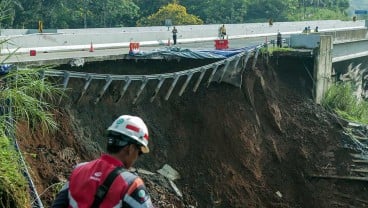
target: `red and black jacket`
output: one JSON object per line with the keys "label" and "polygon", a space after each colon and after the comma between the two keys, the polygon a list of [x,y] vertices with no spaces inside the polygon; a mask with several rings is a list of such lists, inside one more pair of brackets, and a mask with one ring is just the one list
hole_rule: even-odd
{"label": "red and black jacket", "polygon": [[[69,180],[58,194],[51,208],[89,208],[92,206],[97,189],[102,184],[109,174],[112,171],[117,167],[121,167],[125,166],[122,162],[108,155],[104,155],[97,159],[89,162],[78,164],[71,174]],[[153,207],[151,200],[142,179],[133,173],[128,171],[123,171],[120,175],[115,178],[105,196],[99,207],[102,208],[121,208],[119,207],[149,208]]]}

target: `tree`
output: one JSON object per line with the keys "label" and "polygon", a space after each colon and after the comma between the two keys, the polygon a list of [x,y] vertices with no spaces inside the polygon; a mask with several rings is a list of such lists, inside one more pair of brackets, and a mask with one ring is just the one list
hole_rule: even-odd
{"label": "tree", "polygon": [[271,1],[265,0],[249,0],[248,4],[248,8],[247,19],[251,19],[261,21],[265,21],[265,22],[270,18],[271,18],[275,21],[285,21],[288,19],[288,15],[293,15],[299,3],[295,0],[275,0]]}
{"label": "tree", "polygon": [[[348,18],[345,13],[340,11],[336,8],[335,9],[325,8],[318,8],[307,7],[304,11],[304,16],[302,19],[307,20],[317,20],[336,19],[345,20]],[[294,18],[297,16],[289,16],[288,19],[290,19],[292,21],[296,21],[300,20],[302,18]]]}
{"label": "tree", "polygon": [[[39,20],[43,21],[45,29],[50,28],[72,28],[97,27],[137,26],[137,22],[140,25],[163,25],[164,19],[172,19],[175,24],[197,24],[198,19],[208,24],[223,24],[253,22],[267,22],[271,17],[274,21],[307,20],[320,18],[333,19],[346,19],[346,10],[349,6],[349,0],[236,0],[179,0],[166,0],[67,0],[0,0],[0,10],[7,18],[1,21],[2,28],[6,27],[13,28],[37,28]],[[183,21],[181,17],[177,18],[168,14],[172,11],[166,11],[165,15],[163,19],[157,20],[158,11],[169,5],[179,5],[184,7],[184,12],[193,16],[184,17],[189,21]],[[1,9],[7,2],[7,10]]]}
{"label": "tree", "polygon": [[37,28],[38,26],[38,21],[43,19],[42,18],[42,0],[26,1],[28,0],[18,0],[14,7],[14,14],[15,12],[14,21],[15,25],[13,25],[17,28]]}
{"label": "tree", "polygon": [[135,24],[138,19],[139,15],[139,7],[131,0],[106,0],[102,1],[91,1],[91,4],[89,6],[90,15],[89,16],[89,24],[95,27],[106,27],[129,26],[135,26]]}
{"label": "tree", "polygon": [[155,1],[149,0],[133,0],[133,1],[140,9],[141,13],[141,17],[146,17],[153,14],[154,13],[160,9],[161,7],[173,2],[173,0],[153,0]]}
{"label": "tree", "polygon": [[42,11],[42,19],[45,28],[71,28],[82,27],[84,22],[83,19],[83,7],[79,6],[83,4],[82,0],[76,0],[71,2],[67,0],[52,0],[43,2],[43,8],[48,8],[43,10]]}
{"label": "tree", "polygon": [[65,0],[50,0],[46,1],[40,0],[29,1],[25,0],[12,0],[13,3],[11,9],[14,13],[14,21],[7,26],[17,28],[37,28],[39,20],[43,21],[45,28],[58,28],[81,27],[83,24],[83,20],[79,13],[82,3],[87,0],[77,0],[73,1]]}
{"label": "tree", "polygon": [[210,24],[219,23],[217,24],[226,23],[241,23],[245,22],[246,18],[245,17],[247,13],[247,9],[246,0],[234,0],[230,1],[224,0],[200,1],[194,0],[182,0],[181,3],[188,8],[189,12],[199,16],[205,23]]}
{"label": "tree", "polygon": [[14,14],[14,22],[13,27],[22,28],[37,28],[38,22],[40,19],[44,24],[44,28],[72,28],[95,27],[101,27],[130,26],[134,26],[139,16],[139,10],[138,6],[134,4],[132,0],[106,0],[102,1],[88,0],[76,0],[72,1],[68,0],[50,0],[46,1],[42,0],[35,0],[31,1],[25,0],[13,0],[13,5],[12,10]]}
{"label": "tree", "polygon": [[14,11],[13,8],[14,4],[9,0],[3,0],[1,1],[0,2],[0,24],[7,26],[7,25],[11,25],[13,21],[15,15],[13,11]]}
{"label": "tree", "polygon": [[287,19],[292,21],[309,20],[317,20],[336,19],[347,20],[347,15],[345,11],[349,6],[348,0],[336,0],[316,1],[298,0],[298,5],[293,13],[289,13]]}
{"label": "tree", "polygon": [[203,9],[208,5],[208,1],[189,0],[181,0],[180,4],[187,8],[187,11],[192,14],[194,14],[198,16],[203,20],[205,20],[205,15]]}
{"label": "tree", "polygon": [[176,3],[171,3],[167,5],[162,7],[158,12],[153,14],[146,18],[139,20],[137,24],[140,25],[144,25],[155,26],[164,25],[165,19],[171,19],[173,24],[176,25],[192,25],[203,24],[203,21],[196,16],[194,15],[188,14],[185,7],[180,5]]}

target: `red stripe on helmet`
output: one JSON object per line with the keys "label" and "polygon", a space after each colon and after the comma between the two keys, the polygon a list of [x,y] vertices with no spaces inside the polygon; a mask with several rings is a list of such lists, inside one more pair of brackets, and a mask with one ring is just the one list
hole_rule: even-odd
{"label": "red stripe on helmet", "polygon": [[126,127],[126,128],[136,132],[139,133],[140,129],[141,128],[135,127],[137,126],[129,125],[129,123]]}
{"label": "red stripe on helmet", "polygon": [[148,134],[145,134],[144,137],[148,142],[149,138]]}

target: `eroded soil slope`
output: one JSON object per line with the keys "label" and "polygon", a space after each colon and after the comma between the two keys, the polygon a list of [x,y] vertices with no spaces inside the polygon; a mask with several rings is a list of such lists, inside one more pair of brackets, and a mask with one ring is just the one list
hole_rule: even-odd
{"label": "eroded soil slope", "polygon": [[[90,160],[99,155],[104,143],[103,133],[113,119],[122,114],[132,114],[141,116],[147,122],[150,132],[150,145],[152,152],[142,157],[135,167],[155,172],[165,164],[169,164],[181,174],[181,179],[174,182],[183,193],[183,198],[177,197],[163,178],[143,174],[157,207],[236,207],[338,207],[350,204],[359,207],[364,205],[338,196],[346,195],[358,197],[363,201],[368,199],[365,188],[366,182],[345,181],[311,178],[310,174],[321,174],[326,166],[333,166],[342,173],[346,170],[346,164],[350,156],[342,147],[340,140],[342,133],[341,122],[318,106],[294,86],[299,75],[294,73],[300,67],[297,62],[291,62],[284,66],[275,62],[270,67],[260,60],[257,69],[246,71],[243,77],[243,85],[240,89],[225,83],[212,83],[207,89],[204,82],[196,93],[192,92],[194,83],[190,83],[187,91],[179,98],[177,87],[168,101],[163,98],[171,83],[165,83],[159,97],[151,103],[149,99],[157,83],[150,83],[138,100],[137,104],[131,104],[140,84],[133,85],[124,99],[115,104],[122,83],[114,83],[100,102],[94,105],[93,101],[105,82],[94,83],[79,102],[75,103],[84,84],[83,80],[71,80],[69,87],[70,100],[63,100],[60,108],[55,115],[60,125],[60,130],[52,135],[38,133],[28,134],[24,125],[20,125],[18,136],[23,151],[32,169],[32,173],[39,192],[43,192],[47,187],[67,178],[73,166],[78,162]],[[53,196],[51,189],[40,197],[48,207]],[[288,74],[278,70],[277,67],[287,67]],[[292,80],[292,85],[285,80]],[[278,78],[281,73],[284,79]]]}

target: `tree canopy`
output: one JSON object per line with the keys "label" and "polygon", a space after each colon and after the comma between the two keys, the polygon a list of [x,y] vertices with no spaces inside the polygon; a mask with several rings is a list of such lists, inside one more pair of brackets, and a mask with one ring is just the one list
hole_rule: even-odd
{"label": "tree canopy", "polygon": [[1,28],[37,28],[39,20],[43,22],[44,28],[72,28],[95,27],[109,27],[151,25],[163,25],[164,19],[172,19],[174,24],[223,24],[254,22],[264,22],[270,19],[277,21],[297,21],[323,19],[350,19],[346,12],[349,7],[349,0],[263,0],[154,0],[72,0],[74,1],[66,0],[9,0],[5,1],[0,1],[0,13],[4,18],[0,19]]}
{"label": "tree canopy", "polygon": [[246,1],[244,0],[234,0],[230,1],[226,0],[199,1],[195,0],[184,0],[180,2],[187,8],[189,13],[195,14],[199,16],[206,24],[212,24],[219,23],[217,24],[226,23],[242,23],[246,21],[246,15],[248,11]]}
{"label": "tree canopy", "polygon": [[142,20],[138,21],[138,25],[155,25],[159,26],[160,25],[164,25],[165,20],[167,19],[171,19],[173,25],[190,25],[203,24],[203,21],[196,16],[188,14],[185,7],[175,3],[171,3],[167,5],[160,8],[158,12],[151,15],[145,19],[140,19]]}

